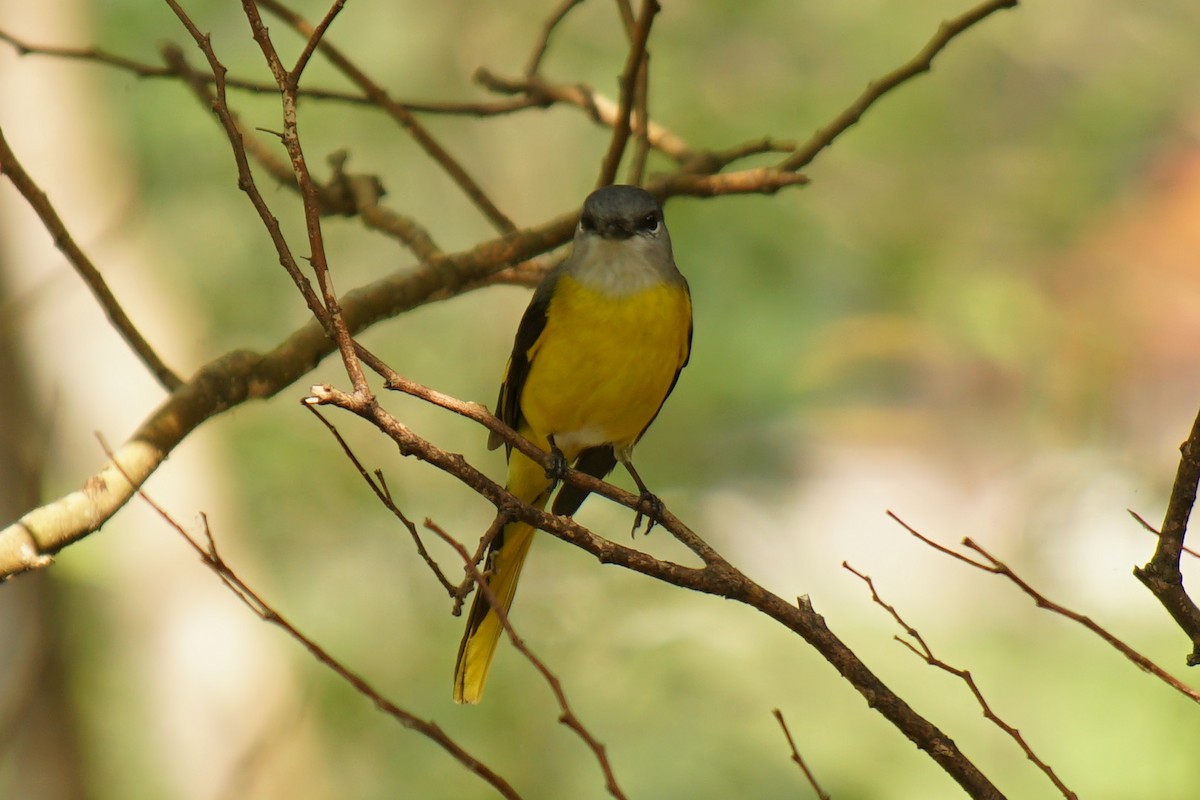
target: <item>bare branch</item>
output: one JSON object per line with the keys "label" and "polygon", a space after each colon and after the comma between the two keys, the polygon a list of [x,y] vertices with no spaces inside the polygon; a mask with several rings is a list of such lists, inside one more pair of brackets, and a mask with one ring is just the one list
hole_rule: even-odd
{"label": "bare branch", "polygon": [[812,787],[820,800],[831,800],[830,795],[823,790],[816,781],[815,777],[804,761],[799,752],[782,713],[780,709],[776,708],[772,712],[779,723],[790,749],[792,761],[797,764]]}
{"label": "bare branch", "polygon": [[162,387],[170,392],[182,385],[182,379],[166,365],[128,317],[97,268],[74,240],[46,195],[26,171],[9,146],[0,128],[0,175],[7,177],[37,215],[58,249],[64,255],[91,292],[113,326]]}
{"label": "bare branch", "polygon": [[427,519],[424,526],[435,533],[458,553],[462,560],[471,580],[487,599],[498,618],[511,643],[537,670],[550,688],[561,711],[559,721],[577,735],[593,753],[605,778],[606,788],[611,796],[620,800],[625,800],[625,796],[618,784],[604,745],[586,728],[571,707],[560,680],[539,657],[535,655],[513,627],[501,603],[497,599],[483,574],[478,568],[475,561],[462,544],[439,526]]}
{"label": "bare branch", "polygon": [[394,502],[381,473],[378,469],[374,476],[368,472],[336,427],[324,417],[316,406],[310,403],[302,403],[321,423],[335,439],[356,470],[379,500],[401,523],[409,532],[419,555],[451,597],[459,597],[459,590],[445,575],[438,564],[427,551],[415,525]]}
{"label": "bare branch", "polygon": [[1186,659],[1189,666],[1200,664],[1200,610],[1184,588],[1180,563],[1191,512],[1196,502],[1197,488],[1200,483],[1200,415],[1198,413],[1188,437],[1180,447],[1181,455],[1155,551],[1151,559],[1145,566],[1134,569],[1134,574],[1155,596],[1192,642],[1192,651]]}
{"label": "bare branch", "polygon": [[[469,174],[432,136],[403,105],[396,101],[382,88],[372,80],[336,47],[323,40],[317,46],[318,50],[340,71],[365,93],[371,101],[395,120],[455,182],[500,233],[508,233],[516,230],[516,225],[497,207]],[[311,37],[315,29],[299,15],[276,0],[258,0],[257,5],[267,9],[306,37]]]}
{"label": "bare branch", "polygon": [[897,87],[930,70],[934,59],[956,37],[994,13],[1017,6],[1020,0],[985,0],[975,7],[959,16],[941,23],[936,33],[912,59],[898,68],[869,83],[867,87],[849,106],[827,125],[816,132],[811,139],[778,165],[779,170],[795,171],[807,166],[819,153],[860,120],[863,114],[882,97]]}
{"label": "bare branch", "polygon": [[[520,796],[505,780],[459,745],[434,722],[422,719],[403,709],[376,690],[368,681],[345,665],[312,639],[298,629],[240,577],[220,555],[206,517],[204,520],[204,545],[196,540],[167,512],[139,488],[136,494],[188,543],[203,563],[219,577],[223,584],[262,620],[278,627],[303,646],[320,663],[331,670],[360,694],[370,700],[375,707],[408,729],[418,733],[435,743],[461,764],[491,786],[504,797],[519,800]],[[101,440],[101,445],[110,460],[117,464],[117,458]],[[132,483],[133,477],[125,474],[125,480]]]}
{"label": "bare branch", "polygon": [[874,602],[887,612],[912,640],[910,641],[897,636],[896,640],[930,665],[957,677],[965,683],[980,706],[984,716],[1016,742],[1027,758],[1041,770],[1067,800],[1077,800],[1077,795],[1063,784],[1051,767],[1035,754],[1017,728],[1008,724],[994,712],[969,671],[954,667],[936,657],[921,634],[904,620],[893,606],[885,602],[878,593],[871,578],[843,562],[843,567],[866,583]]}
{"label": "bare branch", "polygon": [[548,48],[550,37],[555,29],[576,6],[580,4],[583,0],[563,0],[560,4],[550,15],[545,22],[540,35],[527,62],[524,74],[531,77],[537,74],[540,69],[541,62]]}
{"label": "bare branch", "polygon": [[[792,605],[749,579],[667,510],[657,516],[659,524],[705,561],[702,568],[687,567],[657,558],[599,536],[569,517],[560,517],[519,500],[457,454],[451,453],[418,436],[375,402],[325,386],[314,386],[311,402],[334,405],[362,417],[391,438],[403,455],[415,457],[454,477],[496,507],[501,515],[525,522],[590,553],[602,563],[615,564],[677,586],[738,601],[772,618],[807,641],[877,710],[929,756],[974,797],[996,800],[1004,796],[943,732],[919,714],[889,688],[828,628],[806,597]],[[480,421],[537,462],[547,465],[547,456],[493,418],[478,405],[464,403],[426,389],[429,401]],[[564,479],[636,510],[641,499],[586,475],[569,470]],[[423,397],[421,388],[414,385],[403,389],[414,396]],[[396,389],[399,382],[389,378],[389,386]]]}
{"label": "bare branch", "polygon": [[657,0],[644,0],[631,37],[631,42],[625,65],[619,80],[620,92],[619,106],[608,149],[602,162],[596,187],[610,185],[614,180],[630,134],[630,119],[635,99],[637,79],[645,58],[647,41],[653,20],[660,8]]}
{"label": "bare branch", "polygon": [[969,538],[963,539],[963,546],[982,556],[986,561],[980,562],[955,552],[918,533],[911,527],[889,512],[891,516],[907,530],[922,541],[938,550],[978,569],[1007,578],[1032,599],[1037,606],[1069,619],[1081,625],[1105,641],[1143,671],[1155,677],[1193,701],[1200,704],[1200,691],[1191,688],[1088,617],[1049,600],[1016,574],[1012,569],[989,553],[981,546]]}

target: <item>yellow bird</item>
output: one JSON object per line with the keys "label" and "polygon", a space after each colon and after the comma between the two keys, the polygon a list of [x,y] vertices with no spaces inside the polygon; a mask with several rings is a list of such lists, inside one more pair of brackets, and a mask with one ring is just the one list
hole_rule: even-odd
{"label": "yellow bird", "polygon": [[[675,265],[670,240],[658,202],[648,192],[634,186],[608,186],[587,197],[575,232],[572,255],[539,284],[519,325],[499,395],[496,414],[528,440],[552,454],[557,462],[603,479],[619,460],[629,471],[646,501],[657,503],[632,466],[631,451],[656,416],[689,358],[692,330],[692,311],[688,284]],[[454,682],[455,702],[479,703],[503,625],[483,593],[477,590],[458,654]],[[490,588],[507,615],[535,529],[523,522],[509,522],[492,542],[483,568]],[[544,508],[556,482],[543,467],[509,447],[507,489],[525,502]],[[559,491],[551,510],[560,515],[573,515],[588,493],[568,484]],[[502,441],[493,434],[488,447],[497,448]]]}

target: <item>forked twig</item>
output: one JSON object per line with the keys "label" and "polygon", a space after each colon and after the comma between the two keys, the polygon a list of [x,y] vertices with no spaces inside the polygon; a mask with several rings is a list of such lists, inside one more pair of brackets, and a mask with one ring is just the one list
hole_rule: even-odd
{"label": "forked twig", "polygon": [[[466,768],[481,778],[503,796],[512,800],[520,800],[520,795],[497,773],[469,753],[449,736],[434,722],[422,719],[403,709],[376,690],[367,680],[352,670],[296,627],[238,575],[219,553],[206,517],[202,515],[205,543],[199,542],[143,490],[139,488],[136,494],[186,541],[204,564],[216,574],[223,584],[262,620],[279,628],[300,644],[320,663],[331,670],[384,714],[435,743]],[[109,458],[114,459],[113,454],[101,437],[100,444]]]}
{"label": "forked twig", "polygon": [[1033,600],[1037,606],[1076,622],[1102,639],[1143,671],[1155,677],[1193,701],[1200,704],[1200,692],[1183,683],[1147,657],[1114,635],[1090,618],[1069,609],[1048,599],[1018,575],[1008,566],[992,555],[981,546],[969,538],[962,539],[963,546],[982,556],[985,560],[977,561],[936,543],[920,534],[889,511],[888,515],[901,524],[904,528],[922,541],[941,552],[983,571],[1005,577]]}
{"label": "forked twig", "polygon": [[1036,755],[1017,728],[1010,725],[994,712],[969,671],[954,667],[936,657],[922,635],[902,618],[895,607],[885,602],[878,593],[872,579],[843,561],[843,567],[866,583],[874,602],[886,611],[911,639],[905,639],[899,636],[893,638],[930,665],[959,678],[965,683],[981,708],[983,715],[1017,743],[1027,758],[1041,770],[1067,800],[1077,800],[1077,795],[1065,785],[1050,766]]}
{"label": "forked twig", "polygon": [[605,778],[606,788],[611,796],[620,800],[625,800],[625,796],[618,784],[604,745],[586,728],[571,707],[560,680],[540,658],[536,656],[512,626],[507,614],[493,592],[472,556],[460,542],[431,520],[426,519],[425,527],[435,533],[458,553],[470,578],[480,592],[486,597],[513,646],[530,662],[543,678],[552,691],[561,713],[559,721],[577,735],[593,753]]}

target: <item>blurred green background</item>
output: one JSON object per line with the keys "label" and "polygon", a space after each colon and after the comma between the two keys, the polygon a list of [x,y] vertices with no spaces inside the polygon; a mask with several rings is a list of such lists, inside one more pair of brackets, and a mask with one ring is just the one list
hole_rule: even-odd
{"label": "blurred green background", "polygon": [[[973,536],[1054,599],[1089,615],[1178,675],[1188,643],[1129,571],[1154,545],[1125,509],[1160,520],[1178,451],[1200,404],[1200,103],[1200,6],[1188,1],[1029,3],[997,15],[949,46],[929,73],[885,98],[806,170],[812,185],[771,196],[671,200],[665,212],[697,308],[693,361],[639,451],[639,470],[675,512],[755,579],[787,598],[802,594],[889,685],[948,733],[1010,798],[1060,797],[954,678],[926,666],[891,638],[900,632],[841,561],[866,573],[944,660],[971,671],[992,706],[1081,798],[1194,798],[1200,730],[1193,703],[1145,675],[1080,627],[1038,610],[1012,587],[933,552],[884,516],[888,508],[941,543]],[[462,798],[493,795],[437,747],[385,717],[273,627],[257,622],[156,516],[136,502],[43,573],[0,586],[0,798]],[[822,786],[836,798],[957,797],[962,793],[801,642],[743,607],[652,583],[542,536],[528,565],[513,619],[529,645],[557,672],[581,720],[607,746],[619,783],[631,798],[811,797],[770,710],[779,707]],[[192,532],[204,511],[228,560],[274,607],[403,708],[435,722],[529,798],[606,797],[592,755],[560,724],[551,693],[528,664],[504,644],[481,707],[450,703],[450,674],[462,623],[399,527],[299,403],[311,382],[347,383],[332,360],[275,399],[234,409],[191,435],[146,487]],[[91,64],[16,54],[0,43],[0,126],[167,362],[186,374],[234,347],[269,349],[305,320],[305,310],[236,183],[228,146],[212,118],[181,86]],[[765,135],[802,141],[845,107],[869,82],[909,59],[964,2],[739,3],[665,3],[651,38],[651,114],[694,147],[720,149]],[[0,244],[5,332],[17,346],[44,501],[74,489],[103,459],[92,430],[118,443],[161,401],[10,186],[0,187]],[[338,17],[328,37],[400,99],[478,99],[474,69],[517,75],[553,3],[354,1]],[[578,205],[593,183],[608,135],[572,108],[492,119],[422,118],[517,224],[533,225]],[[438,303],[376,326],[361,339],[404,375],[461,398],[491,403],[528,290],[503,286]],[[379,114],[345,104],[304,102],[299,123],[310,164],[344,147],[352,171],[379,175],[391,209],[417,217],[445,250],[470,247],[493,231],[399,128]],[[169,40],[203,63],[166,5],[131,1],[0,3],[0,30],[36,43],[100,47],[149,63]],[[490,509],[455,482],[410,460],[353,418],[330,414],[366,466],[383,470],[400,507],[469,541],[488,526]],[[613,95],[626,44],[612,3],[579,6],[554,36],[543,74]],[[352,220],[324,221],[335,282],[342,292],[413,263],[401,249]],[[382,399],[412,429],[499,477],[504,463],[477,426],[404,397]],[[186,4],[234,75],[270,80],[237,3]],[[264,192],[299,255],[308,253],[297,198],[262,177]],[[628,511],[592,499],[579,516],[596,531],[627,543]],[[234,107],[250,127],[279,130],[278,101],[233,92]],[[662,558],[689,558],[662,532],[635,543]],[[348,87],[318,56],[305,76],[312,86]],[[453,577],[457,558],[428,535],[430,549]],[[299,41],[271,20],[279,45],[294,57]]]}

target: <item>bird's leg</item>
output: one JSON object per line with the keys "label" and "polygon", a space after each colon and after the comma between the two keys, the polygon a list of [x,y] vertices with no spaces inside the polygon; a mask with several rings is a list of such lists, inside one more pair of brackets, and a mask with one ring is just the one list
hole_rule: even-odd
{"label": "bird's leg", "polygon": [[618,457],[635,482],[640,492],[638,507],[631,532],[631,536],[635,535],[645,516],[648,520],[645,532],[648,536],[655,525],[664,508],[662,501],[655,495],[649,491],[645,484],[636,471],[629,456],[624,454]]}
{"label": "bird's leg", "polygon": [[546,477],[556,484],[560,482],[564,477],[569,465],[565,456],[561,449],[556,444],[552,434],[547,437],[550,448],[550,463],[545,472]]}

